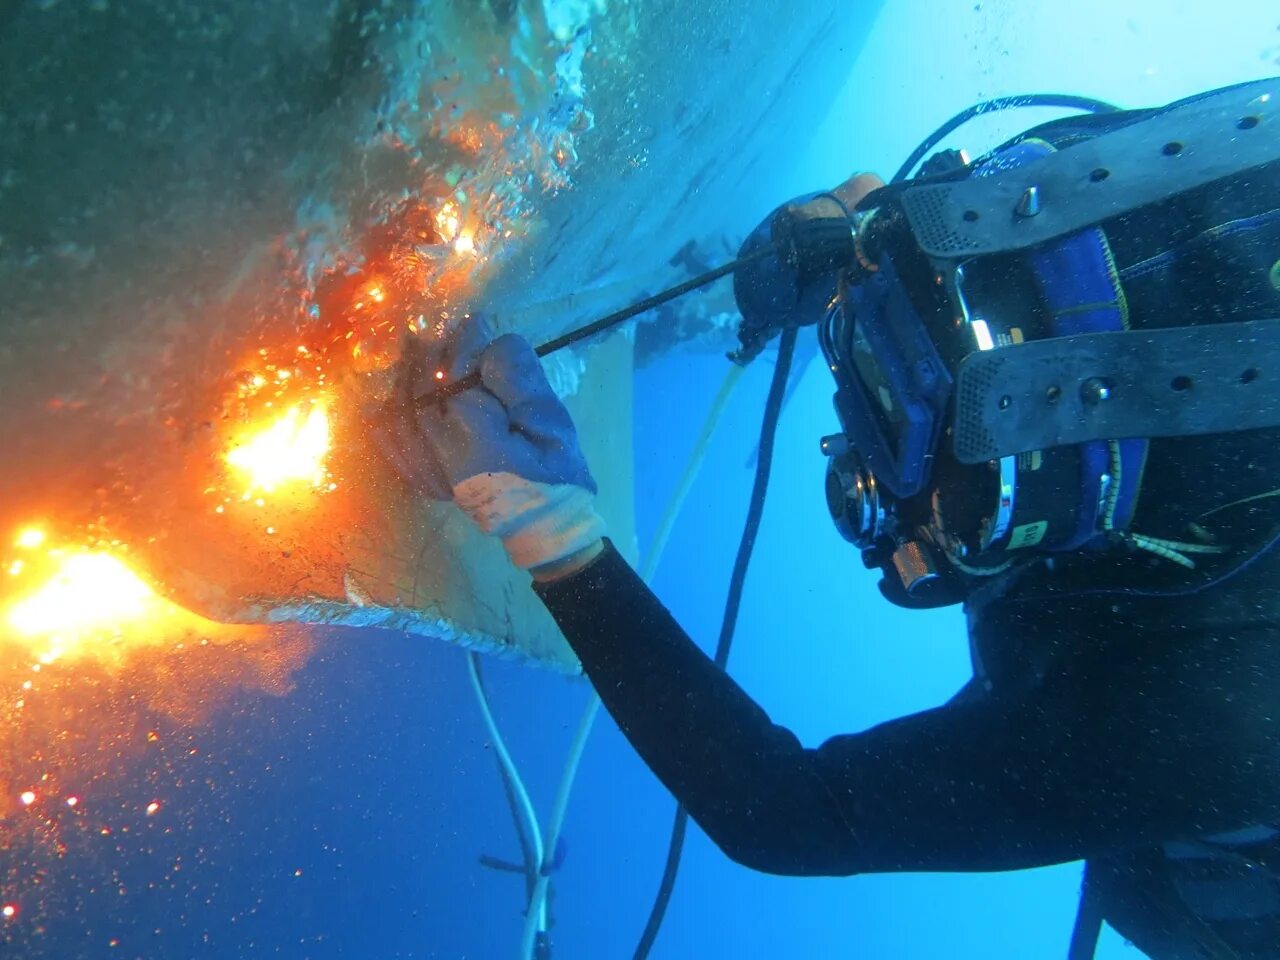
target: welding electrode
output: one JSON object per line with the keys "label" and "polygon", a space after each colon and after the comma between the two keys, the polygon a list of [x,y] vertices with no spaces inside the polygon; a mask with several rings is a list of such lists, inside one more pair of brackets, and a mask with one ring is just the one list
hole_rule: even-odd
{"label": "welding electrode", "polygon": [[[537,356],[544,357],[565,347],[598,334],[695,289],[706,285],[750,263],[763,258],[775,250],[777,244],[769,243],[753,252],[608,315],[583,327],[536,346],[534,351]],[[436,390],[416,400],[418,406],[449,398],[481,384],[479,374],[474,372],[451,382],[443,384]]]}

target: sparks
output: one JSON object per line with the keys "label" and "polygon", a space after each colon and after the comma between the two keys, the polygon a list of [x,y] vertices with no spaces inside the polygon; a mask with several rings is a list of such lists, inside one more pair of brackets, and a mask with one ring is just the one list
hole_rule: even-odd
{"label": "sparks", "polygon": [[18,908],[16,904],[12,903],[6,903],[0,909],[0,913],[6,920],[15,918],[18,913]]}
{"label": "sparks", "polygon": [[153,801],[146,806],[146,815],[151,816],[158,812],[160,808],[160,803]]}
{"label": "sparks", "polygon": [[302,406],[293,406],[281,417],[230,450],[226,455],[227,463],[242,473],[248,481],[251,489],[269,493],[286,484],[301,483],[319,487],[326,479],[324,460],[330,448],[330,427],[327,413],[321,404],[313,404],[305,414]]}
{"label": "sparks", "polygon": [[458,235],[460,227],[460,220],[456,206],[451,202],[446,202],[435,215],[436,228],[443,239],[447,242],[452,242]]}

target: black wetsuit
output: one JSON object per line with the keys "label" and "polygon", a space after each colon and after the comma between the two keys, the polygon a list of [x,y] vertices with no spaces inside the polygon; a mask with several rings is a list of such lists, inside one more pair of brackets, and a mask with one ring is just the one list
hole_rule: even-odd
{"label": "black wetsuit", "polygon": [[[1016,681],[996,682],[989,693],[972,686],[949,704],[806,749],[705,656],[612,547],[578,575],[538,588],[610,712],[646,763],[727,855],[753,869],[790,875],[846,875],[865,871],[998,871],[1094,857],[1100,872],[1150,871],[1135,898],[1126,889],[1108,890],[1106,916],[1120,931],[1155,958],[1199,958],[1208,954],[1168,952],[1166,923],[1152,924],[1144,886],[1165,880],[1162,857],[1148,853],[1165,841],[1280,820],[1280,628],[1271,623],[1244,624],[1220,631],[1154,626],[1149,600],[1103,620],[1110,603],[1063,602],[994,616],[977,631],[978,641],[1009,642],[1001,661],[1012,663],[1026,646],[1035,648]],[[1277,926],[1261,932],[1274,949],[1240,955],[1276,958]]]}
{"label": "black wetsuit", "polygon": [[[612,547],[582,572],[538,588],[608,709],[643,759],[726,855],[752,868],[781,874],[840,875],[864,872],[1000,870],[1087,859],[1090,892],[1113,927],[1157,960],[1280,959],[1280,846],[1274,839],[1200,847],[1212,856],[1173,855],[1169,843],[1280,823],[1280,548],[1210,590],[1198,588],[1262,546],[1280,527],[1277,499],[1264,499],[1222,511],[1203,523],[1233,552],[1206,572],[1171,573],[1169,561],[1141,556],[1035,563],[967,604],[976,679],[949,704],[806,749],[705,656]],[[1240,181],[1106,227],[1123,278],[1135,326],[1280,316],[1280,293],[1268,268],[1280,253],[1280,178],[1274,169],[1264,179]],[[1180,536],[1209,509],[1280,487],[1280,435],[1268,432],[1153,443],[1134,528],[1153,536]],[[1060,145],[1144,114],[1052,124],[1034,131]],[[1185,596],[1136,596],[1133,592],[1180,590]]]}

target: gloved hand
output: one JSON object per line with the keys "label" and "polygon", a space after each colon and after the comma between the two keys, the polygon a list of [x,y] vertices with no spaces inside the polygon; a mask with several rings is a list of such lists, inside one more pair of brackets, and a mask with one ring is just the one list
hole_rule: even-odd
{"label": "gloved hand", "polygon": [[[542,578],[569,572],[564,564],[587,559],[599,550],[605,527],[594,507],[595,484],[582,453],[573,422],[549,384],[528,341],[510,334],[491,340],[488,325],[478,316],[465,323],[455,336],[430,345],[417,337],[407,342],[380,447],[396,471],[419,492],[436,499],[452,499],[484,532],[500,537],[513,562]],[[422,401],[441,386],[478,370],[482,384],[444,401]]]}
{"label": "gloved hand", "polygon": [[818,323],[836,291],[836,277],[841,270],[854,264],[856,256],[851,212],[864,197],[884,183],[873,174],[856,174],[830,192],[803,195],[774,210],[748,237],[737,254],[745,258],[770,242],[777,244],[775,251],[734,272],[734,296],[743,319],[738,334],[742,347],[730,358],[743,365],[751,361],[785,328]]}

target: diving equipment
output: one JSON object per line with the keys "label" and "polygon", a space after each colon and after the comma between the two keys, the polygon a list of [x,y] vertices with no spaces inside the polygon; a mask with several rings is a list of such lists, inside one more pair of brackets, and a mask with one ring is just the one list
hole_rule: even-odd
{"label": "diving equipment", "polygon": [[884,576],[881,591],[899,606],[936,606],[962,601],[972,577],[995,574],[1030,555],[1105,550],[1124,543],[1188,564],[1192,546],[1139,537],[1130,531],[1149,439],[1280,426],[1280,326],[1257,313],[1203,326],[1129,330],[1127,306],[1105,232],[1108,223],[1280,161],[1280,82],[1253,82],[1189,99],[1062,149],[1025,137],[968,166],[948,155],[926,163],[920,179],[880,189],[860,203],[855,251],[840,272],[840,294],[819,328],[820,343],[836,383],[834,403],[843,431],[825,439],[827,503],[838,528]]}

